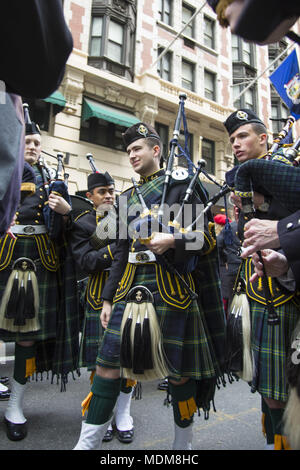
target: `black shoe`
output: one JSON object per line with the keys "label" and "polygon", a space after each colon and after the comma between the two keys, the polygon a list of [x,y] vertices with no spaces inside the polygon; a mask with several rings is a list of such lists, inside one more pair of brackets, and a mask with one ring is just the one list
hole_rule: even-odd
{"label": "black shoe", "polygon": [[4,423],[6,424],[7,434],[8,439],[12,440],[13,441],[18,441],[24,439],[27,435],[27,427],[26,422],[22,424],[16,424],[9,421],[5,418],[4,419]]}
{"label": "black shoe", "polygon": [[116,428],[117,437],[120,442],[125,443],[130,443],[133,441],[134,435],[134,428],[130,429],[132,430],[121,431]]}
{"label": "black shoe", "polygon": [[114,433],[114,429],[108,429],[105,434],[102,440],[102,442],[109,442],[113,439]]}
{"label": "black shoe", "polygon": [[165,380],[159,383],[157,387],[158,390],[162,390],[164,391],[168,390],[168,379],[165,379]]}
{"label": "black shoe", "polygon": [[9,378],[4,376],[2,377],[0,377],[0,383],[2,383],[4,385],[8,385],[9,383]]}
{"label": "black shoe", "polygon": [[11,391],[8,389],[4,391],[0,391],[0,401],[4,401],[9,400]]}

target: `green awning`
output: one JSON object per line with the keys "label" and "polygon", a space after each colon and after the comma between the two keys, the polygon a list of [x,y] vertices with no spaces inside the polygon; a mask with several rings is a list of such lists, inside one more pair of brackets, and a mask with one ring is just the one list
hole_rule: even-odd
{"label": "green awning", "polygon": [[124,127],[129,127],[138,122],[140,120],[133,115],[118,109],[110,107],[101,103],[85,98],[84,98],[83,102],[82,119],[84,121],[94,117],[110,122],[117,124]]}
{"label": "green awning", "polygon": [[57,105],[63,108],[65,107],[67,101],[66,100],[64,96],[59,91],[55,91],[48,97],[44,99],[44,101],[49,102],[53,104]]}

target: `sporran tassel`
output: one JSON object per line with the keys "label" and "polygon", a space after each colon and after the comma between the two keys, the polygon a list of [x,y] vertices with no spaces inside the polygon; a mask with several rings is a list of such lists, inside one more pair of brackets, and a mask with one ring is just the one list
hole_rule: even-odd
{"label": "sporran tassel", "polygon": [[135,327],[134,333],[133,350],[133,362],[132,369],[134,374],[143,374],[144,370],[143,363],[143,358],[144,346],[141,328],[141,319],[139,314],[137,320]]}
{"label": "sporran tassel", "polygon": [[0,307],[0,328],[8,331],[25,333],[40,330],[40,325],[38,320],[39,306],[39,295],[38,284],[35,272],[34,273],[35,266],[33,261],[27,258],[20,258],[14,262],[12,272],[8,280],[2,299]]}
{"label": "sporran tassel", "polygon": [[[125,366],[121,359],[122,376],[140,381],[145,381],[165,378],[170,374],[167,366],[162,344],[162,337],[155,310],[152,299],[154,299],[150,291],[146,288],[142,286],[137,286],[130,290],[126,297],[127,303],[123,316],[121,327],[121,342],[122,354],[124,354],[124,346],[129,336],[133,353],[132,368]],[[129,312],[132,317],[132,322],[130,328],[130,336],[128,331],[128,326]],[[153,367],[146,369],[145,364]]]}
{"label": "sporran tassel", "polygon": [[20,286],[19,290],[17,303],[16,314],[14,321],[14,325],[17,326],[24,326],[25,324],[24,312],[25,306],[25,290],[24,281],[24,277],[23,275],[20,281]]}
{"label": "sporran tassel", "polygon": [[228,370],[238,375],[243,380],[248,382],[252,381],[253,369],[251,347],[251,322],[249,304],[246,294],[242,291],[242,287],[240,283],[237,292],[234,296],[230,307],[230,311],[227,323],[227,356]]}
{"label": "sporran tassel", "polygon": [[19,272],[17,271],[13,271],[10,276],[8,282],[3,298],[3,304],[6,304],[5,309],[5,318],[14,318],[17,307],[18,298],[19,290]]}
{"label": "sporran tassel", "polygon": [[[132,363],[131,340],[131,335],[132,319],[132,315],[131,310],[126,321],[122,334],[120,353],[120,357],[121,365],[124,367],[128,368],[132,368]],[[128,310],[130,310],[131,307],[127,305],[126,310],[125,308],[123,319],[124,317],[126,318]]]}
{"label": "sporran tassel", "polygon": [[143,355],[144,361],[144,369],[148,370],[153,368],[152,352],[151,345],[151,336],[149,320],[148,316],[148,312],[146,310],[146,314],[143,323],[142,329],[143,345],[144,351]]}

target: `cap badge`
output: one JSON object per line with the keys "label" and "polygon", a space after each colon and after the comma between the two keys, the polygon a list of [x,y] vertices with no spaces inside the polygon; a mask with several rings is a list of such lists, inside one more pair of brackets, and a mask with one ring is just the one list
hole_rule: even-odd
{"label": "cap badge", "polygon": [[139,126],[137,130],[138,133],[145,137],[147,137],[148,133],[148,129],[143,125],[142,124],[140,125]]}
{"label": "cap badge", "polygon": [[238,112],[237,110],[236,116],[238,119],[243,120],[248,120],[248,114],[246,112],[239,110]]}

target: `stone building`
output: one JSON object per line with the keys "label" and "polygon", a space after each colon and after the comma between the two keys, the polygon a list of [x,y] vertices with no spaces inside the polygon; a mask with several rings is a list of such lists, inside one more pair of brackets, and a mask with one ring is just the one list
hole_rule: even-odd
{"label": "stone building", "polygon": [[[212,10],[197,0],[63,0],[66,20],[72,32],[74,43],[74,49],[68,61],[63,81],[59,89],[46,100],[29,101],[32,117],[39,122],[42,130],[45,160],[52,165],[56,163],[48,154],[52,155],[59,151],[64,153],[65,168],[69,175],[69,189],[71,194],[86,189],[86,176],[91,170],[86,157],[87,152],[93,154],[98,169],[108,171],[115,178],[117,191],[121,191],[129,186],[132,173],[127,156],[122,147],[121,134],[131,124],[140,120],[155,125],[165,144],[164,154],[167,154],[178,109],[179,93],[184,91],[187,95],[185,107],[190,138],[190,153],[195,164],[201,156],[207,161],[206,171],[221,183],[226,171],[233,166],[234,161],[222,122],[235,108],[241,106],[252,107],[266,123],[272,133],[271,117],[284,117],[287,111],[275,92],[271,90],[268,72],[263,74],[268,65],[288,44],[287,40],[271,46],[260,47],[246,43],[218,25]],[[209,191],[213,194],[219,189],[205,178]],[[239,98],[240,92],[252,82],[252,86]]]}

